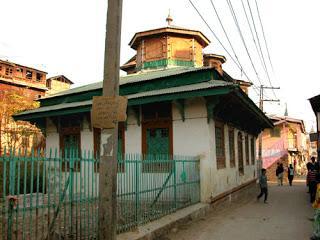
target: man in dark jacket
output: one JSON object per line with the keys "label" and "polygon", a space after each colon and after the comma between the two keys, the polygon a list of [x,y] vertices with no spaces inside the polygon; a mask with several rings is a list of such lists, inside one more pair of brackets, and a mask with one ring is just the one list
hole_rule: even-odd
{"label": "man in dark jacket", "polygon": [[308,171],[307,177],[307,181],[309,188],[310,198],[310,202],[313,203],[315,199],[316,189],[317,182],[316,181],[316,174],[317,176],[315,169],[314,171],[314,167],[311,167]]}
{"label": "man in dark jacket", "polygon": [[258,200],[264,195],[264,203],[267,203],[268,193],[268,186],[267,182],[266,169],[262,169],[261,172],[262,173],[259,179],[259,183],[261,192],[260,193],[257,197],[257,201]]}

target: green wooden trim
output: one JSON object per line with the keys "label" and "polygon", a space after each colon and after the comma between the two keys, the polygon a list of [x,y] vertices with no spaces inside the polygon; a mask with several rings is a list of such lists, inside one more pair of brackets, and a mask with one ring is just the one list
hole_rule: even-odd
{"label": "green wooden trim", "polygon": [[38,119],[55,116],[60,116],[73,114],[89,112],[91,111],[91,105],[89,106],[85,106],[74,108],[58,110],[53,111],[49,111],[31,114],[20,116],[14,116],[14,119],[17,120],[21,120],[28,121],[34,119]]}
{"label": "green wooden trim", "polygon": [[180,99],[184,99],[188,98],[199,97],[217,95],[222,95],[227,94],[232,91],[231,90],[232,86],[228,86],[228,87],[215,88],[188,92],[170,94],[146,97],[135,99],[130,99],[128,103],[129,106],[136,105],[141,105],[149,103],[157,102],[170,101]]}
{"label": "green wooden trim", "polygon": [[63,103],[80,102],[83,101],[90,100],[94,97],[92,96],[101,96],[102,94],[102,89],[100,89],[96,90],[87,92],[83,92],[79,94],[68,95],[59,97],[57,97],[50,99],[44,99],[40,101],[40,107],[47,106],[55,105]]}
{"label": "green wooden trim", "polygon": [[123,85],[120,88],[120,95],[126,95],[144,92],[154,90],[164,89],[181,86],[205,82],[209,81],[213,79],[219,79],[218,75],[214,73],[209,69],[201,71],[195,72],[191,72],[184,74],[175,75],[150,81],[142,82],[138,82],[133,84]]}
{"label": "green wooden trim", "polygon": [[166,67],[171,66],[177,66],[190,67],[194,67],[195,65],[194,61],[188,61],[172,59],[160,59],[162,60],[157,60],[148,62],[144,62],[141,68],[139,69],[154,69]]}
{"label": "green wooden trim", "polygon": [[[205,96],[220,95],[227,94],[232,90],[233,86],[228,86],[226,87],[215,88],[179,93],[175,93],[163,95],[159,95],[153,96],[134,99],[129,99],[128,106],[135,106],[150,103],[168,101],[197,97]],[[50,111],[36,113],[14,117],[15,120],[28,120],[41,118],[55,116],[59,116],[72,114],[90,112],[91,110],[91,105],[86,106],[76,107],[73,108]],[[139,113],[139,119],[136,120],[140,122],[140,110]]]}

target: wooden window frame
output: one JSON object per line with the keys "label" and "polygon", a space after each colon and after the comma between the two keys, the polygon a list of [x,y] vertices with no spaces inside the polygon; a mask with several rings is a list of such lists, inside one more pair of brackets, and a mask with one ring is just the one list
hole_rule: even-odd
{"label": "wooden window frame", "polygon": [[[61,156],[64,161],[62,161],[62,171],[68,171],[70,170],[70,166],[68,163],[67,158],[65,158],[65,154],[64,137],[70,135],[77,136],[79,140],[78,141],[78,159],[81,159],[81,131],[80,127],[62,127],[59,133],[60,142],[59,147],[60,145]],[[80,162],[75,162],[75,165],[74,172],[79,172],[80,170]]]}
{"label": "wooden window frame", "polygon": [[169,155],[173,155],[173,136],[172,115],[172,104],[170,103],[165,103],[161,104],[156,104],[159,106],[163,105],[167,105],[170,109],[169,108],[168,113],[169,117],[165,118],[162,118],[157,115],[154,119],[145,119],[144,114],[144,105],[142,108],[142,128],[141,126],[142,132],[142,154],[147,154],[147,129],[150,128],[168,128],[169,132]]}
{"label": "wooden window frame", "polygon": [[28,69],[26,69],[26,74],[25,72],[26,79],[33,80],[33,76],[34,72]]}
{"label": "wooden window frame", "polygon": [[[225,138],[224,127],[224,123],[220,121],[215,121],[215,145],[216,155],[217,169],[222,169],[226,168],[226,162],[225,145]],[[221,138],[222,143],[221,147],[222,147],[221,151],[223,155],[222,156],[218,156],[217,147],[217,128],[220,128],[221,130],[222,135],[221,136],[222,140]]]}
{"label": "wooden window frame", "polygon": [[[172,111],[172,103],[171,102],[167,103],[160,103],[155,105],[154,108],[161,106],[161,105],[165,106],[166,104],[169,109],[167,110],[168,114],[168,117],[159,117],[158,113],[157,112],[155,118],[151,119],[146,119],[144,115],[145,107],[147,106],[142,106],[142,125],[141,129],[142,139],[142,153],[144,156],[146,155],[148,150],[147,147],[147,129],[158,128],[164,128],[168,129],[169,139],[169,151],[168,155],[169,159],[164,159],[166,160],[170,160],[172,159],[173,151],[173,134]],[[159,163],[154,165],[150,168],[150,164],[146,165],[142,164],[142,171],[145,172],[169,172],[172,168],[172,164],[163,164]],[[151,106],[153,105],[149,105],[149,107]],[[149,169],[151,168],[152,170]]]}
{"label": "wooden window frame", "polygon": [[[230,168],[235,168],[236,166],[235,149],[235,139],[234,134],[235,136],[235,132],[234,128],[230,128],[230,126],[228,130],[229,146],[229,150],[230,164]],[[232,136],[233,136],[231,140],[230,137]],[[232,141],[232,145],[230,144]]]}
{"label": "wooden window frame", "polygon": [[255,165],[256,161],[255,146],[255,140],[253,136],[252,136],[250,140],[251,148],[251,164],[254,165]]}
{"label": "wooden window frame", "polygon": [[[244,175],[244,167],[243,150],[243,133],[239,131],[237,135],[237,139],[238,161],[238,170],[240,175]],[[239,140],[240,137],[240,141]],[[240,144],[238,143],[240,142]]]}
{"label": "wooden window frame", "polygon": [[172,121],[159,121],[155,122],[150,122],[142,123],[142,152],[144,155],[147,154],[147,129],[154,128],[167,128],[169,131],[169,155],[173,155],[173,132]]}
{"label": "wooden window frame", "polygon": [[250,165],[250,158],[249,154],[250,156],[249,147],[250,142],[249,140],[249,136],[250,135],[246,134],[245,139],[245,145],[246,161],[246,165]]}

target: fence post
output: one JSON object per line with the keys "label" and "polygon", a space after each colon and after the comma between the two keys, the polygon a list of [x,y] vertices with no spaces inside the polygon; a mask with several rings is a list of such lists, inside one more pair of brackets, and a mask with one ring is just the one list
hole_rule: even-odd
{"label": "fence post", "polygon": [[[136,225],[139,225],[140,216],[139,206],[140,202],[139,193],[139,165],[138,156],[136,155],[134,156],[135,166],[135,193],[136,191],[135,198],[136,205],[135,208],[135,215]],[[142,162],[142,159],[141,160]]]}
{"label": "fence post", "polygon": [[70,231],[71,236],[73,236],[73,188],[74,180],[73,182],[74,172],[74,161],[75,159],[78,155],[78,149],[76,148],[74,149],[70,149],[70,173],[69,179],[70,177],[69,190],[69,195],[70,207],[70,211],[71,213],[69,217]]}
{"label": "fence post", "polygon": [[[9,188],[8,205],[9,209],[8,210],[8,222],[7,239],[10,240],[12,239],[13,223],[13,215],[15,200],[14,196],[15,182],[15,161],[14,157],[15,153],[15,149],[11,150],[10,149],[9,164]],[[3,181],[6,181],[4,178]]]}
{"label": "fence post", "polygon": [[176,174],[176,160],[174,156],[172,157],[174,166],[173,172],[174,176],[174,208],[176,211],[177,207],[177,189]]}
{"label": "fence post", "polygon": [[7,239],[10,240],[12,239],[12,232],[13,228],[12,230],[13,224],[13,215],[15,200],[12,196],[8,198],[8,203],[9,207],[8,212],[8,226],[7,235]]}

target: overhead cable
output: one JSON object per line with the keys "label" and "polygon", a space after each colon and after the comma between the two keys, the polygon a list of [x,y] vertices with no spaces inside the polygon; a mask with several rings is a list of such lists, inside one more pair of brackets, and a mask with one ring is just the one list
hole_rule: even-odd
{"label": "overhead cable", "polygon": [[230,53],[223,44],[213,30],[204,18],[200,12],[197,8],[193,3],[192,0],[188,0],[189,2],[200,17],[202,20],[206,25],[211,32],[222,47],[226,52],[231,59],[236,65],[244,74],[250,83],[253,84],[249,77],[244,70],[241,65],[239,65],[235,59],[234,59]]}
{"label": "overhead cable", "polygon": [[259,9],[258,5],[257,0],[255,0],[256,7],[258,15],[258,16],[260,23],[262,31],[265,44],[267,50],[268,58],[270,62],[271,67],[274,74],[274,70],[270,55],[269,49],[268,46],[266,39],[265,33],[263,25],[261,18]]}
{"label": "overhead cable", "polygon": [[260,85],[262,84],[260,78],[260,77],[254,64],[252,58],[250,54],[246,43],[241,30],[237,17],[231,2],[230,0],[226,0],[228,4],[229,8],[236,26],[241,39],[244,46],[247,54],[251,63],[253,69],[255,73],[260,84]]}
{"label": "overhead cable", "polygon": [[[247,3],[251,17],[253,24],[256,36],[258,43],[259,49],[261,53],[262,58],[265,69],[268,69],[265,61],[263,52],[261,46],[259,37],[257,29],[253,15],[253,14],[249,0],[247,0]],[[272,85],[271,80],[268,71],[266,72],[268,80],[268,81],[271,87]],[[275,97],[277,98],[277,97],[274,90],[272,88],[272,91]]]}

